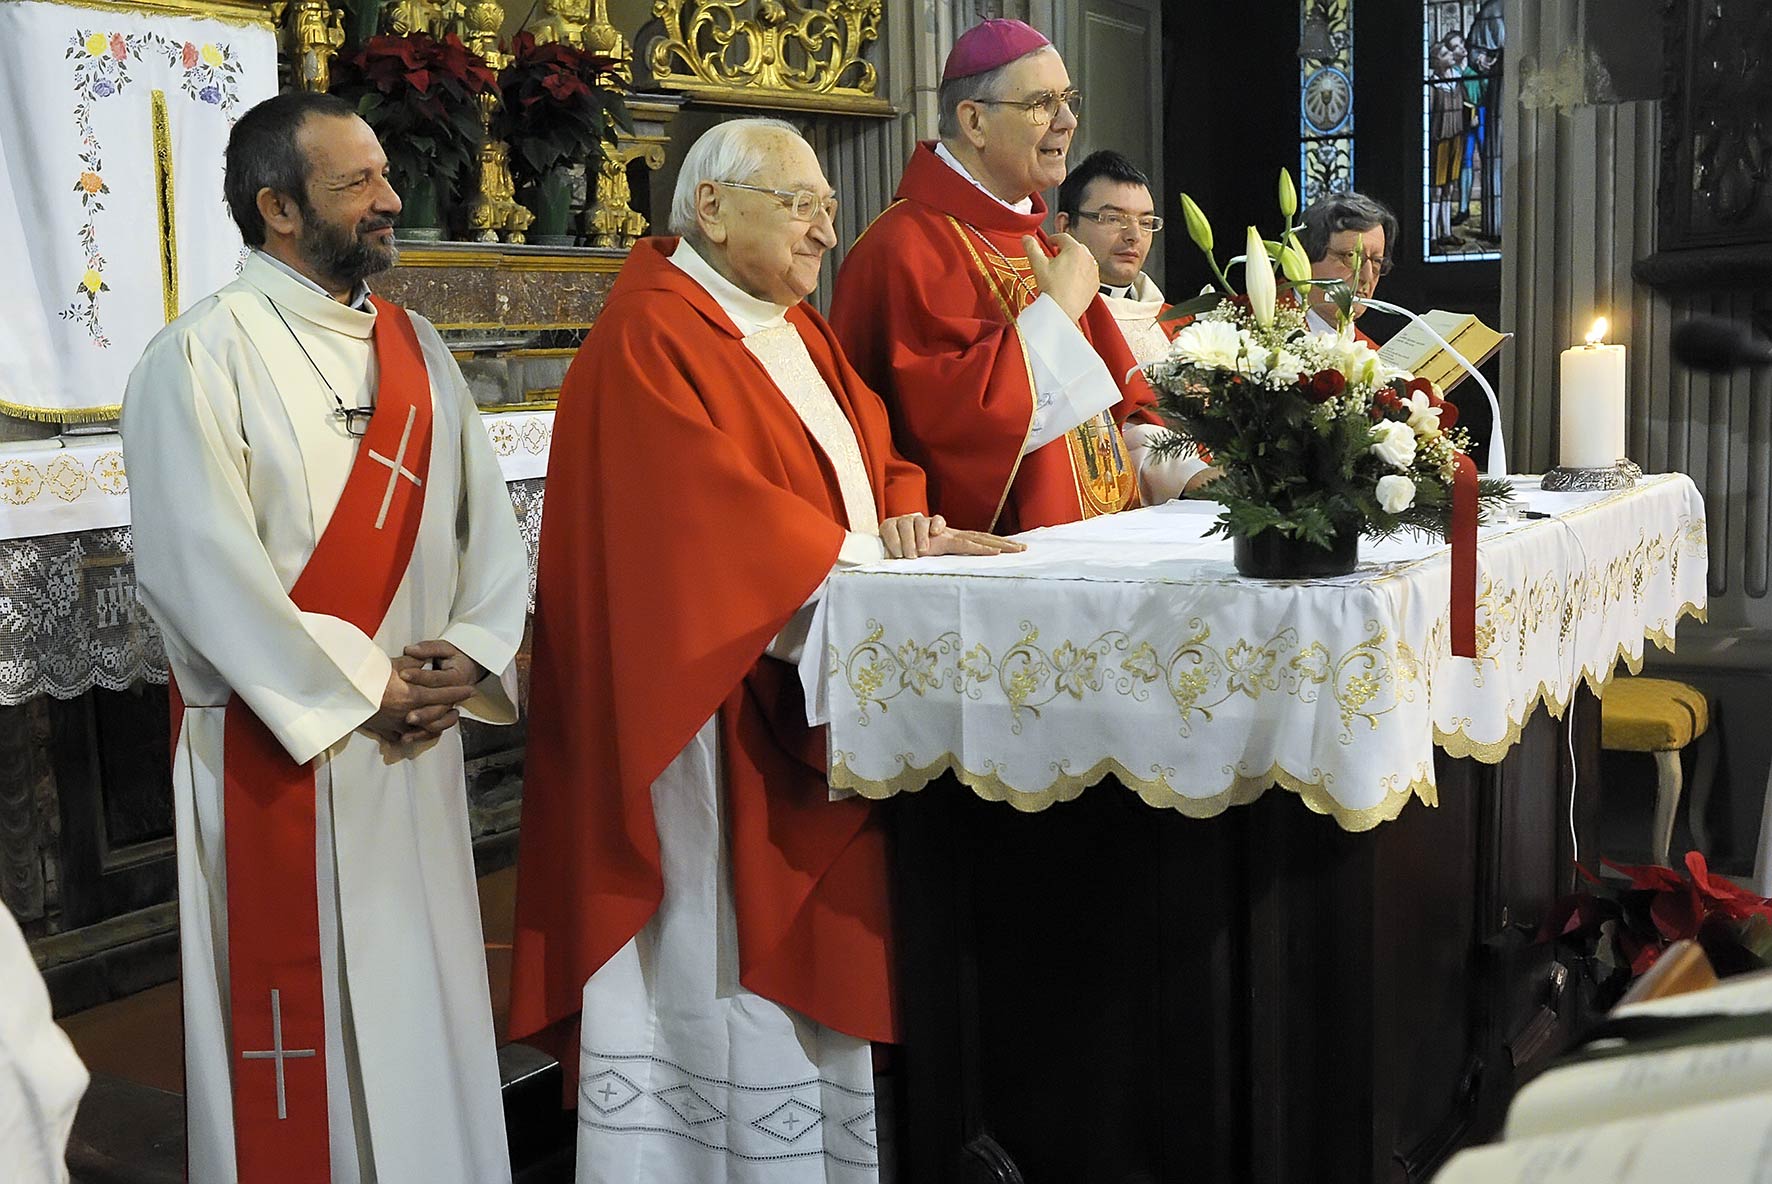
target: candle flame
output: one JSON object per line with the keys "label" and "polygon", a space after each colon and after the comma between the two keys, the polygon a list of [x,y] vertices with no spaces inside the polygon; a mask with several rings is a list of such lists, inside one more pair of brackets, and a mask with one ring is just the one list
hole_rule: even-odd
{"label": "candle flame", "polygon": [[1605,340],[1609,327],[1609,323],[1606,317],[1598,317],[1584,339],[1587,345],[1593,346],[1600,344]]}

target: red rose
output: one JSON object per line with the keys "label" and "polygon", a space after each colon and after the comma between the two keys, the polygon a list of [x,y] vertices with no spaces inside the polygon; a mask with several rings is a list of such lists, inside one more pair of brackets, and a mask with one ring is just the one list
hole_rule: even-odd
{"label": "red rose", "polygon": [[127,56],[127,47],[123,35],[119,33],[112,33],[109,43],[111,54],[116,60],[121,61]]}
{"label": "red rose", "polygon": [[198,49],[193,43],[186,41],[183,46],[182,53],[182,64],[185,69],[192,69],[198,62]]}
{"label": "red rose", "polygon": [[1392,390],[1387,388],[1377,392],[1373,398],[1370,412],[1372,420],[1377,421],[1394,414],[1401,414],[1404,410],[1404,404]]}
{"label": "red rose", "polygon": [[1346,378],[1339,370],[1326,369],[1316,373],[1301,384],[1308,399],[1315,403],[1322,403],[1341,394],[1346,384]]}

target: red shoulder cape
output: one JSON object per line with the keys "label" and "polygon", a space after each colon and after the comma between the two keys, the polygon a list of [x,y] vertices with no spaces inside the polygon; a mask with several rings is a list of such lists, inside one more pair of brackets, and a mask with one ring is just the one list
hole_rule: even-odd
{"label": "red shoulder cape", "polygon": [[[1004,260],[1023,256],[1022,235],[1034,235],[1050,255],[1056,253],[1040,227],[1047,210],[1037,194],[1030,214],[1018,215],[969,183],[935,155],[932,143],[920,143],[907,166],[894,202],[851,247],[837,276],[830,321],[856,369],[887,403],[900,449],[927,473],[932,508],[960,527],[1009,531],[1073,520],[1102,510],[1090,506],[1065,439],[1021,457],[1033,410],[1032,379],[1015,317],[1032,297]],[[1079,325],[1124,392],[1112,415],[1117,425],[1133,415],[1148,419],[1153,397],[1141,376],[1127,377],[1136,364],[1105,305],[1097,298]]]}
{"label": "red shoulder cape", "polygon": [[[836,1029],[879,1042],[894,1039],[883,840],[868,802],[827,800],[823,731],[809,731],[793,670],[763,655],[765,647],[822,582],[836,560],[846,521],[835,477],[818,447],[711,295],[668,260],[676,239],[646,239],[636,245],[563,384],[554,433],[540,546],[511,1007],[512,1036],[526,1036],[578,1013],[584,982],[645,925],[660,904],[663,883],[649,786],[709,718],[719,713],[743,985]],[[855,429],[882,517],[924,509],[923,477],[892,451],[884,407],[845,361],[827,325],[803,303],[788,314]]]}

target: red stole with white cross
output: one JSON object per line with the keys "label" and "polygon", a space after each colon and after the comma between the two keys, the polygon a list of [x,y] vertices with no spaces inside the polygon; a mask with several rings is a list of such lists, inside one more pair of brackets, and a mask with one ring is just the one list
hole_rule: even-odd
{"label": "red stole with white cross", "polygon": [[[236,693],[226,707],[223,757],[231,1064],[239,1184],[326,1181],[331,1178],[316,858],[316,788],[313,764],[297,764]],[[336,508],[289,596],[301,611],[337,616],[374,636],[406,572],[418,531],[431,450],[432,404],[427,370],[410,318],[400,307],[371,296],[377,315],[373,340],[380,371],[376,407]]]}

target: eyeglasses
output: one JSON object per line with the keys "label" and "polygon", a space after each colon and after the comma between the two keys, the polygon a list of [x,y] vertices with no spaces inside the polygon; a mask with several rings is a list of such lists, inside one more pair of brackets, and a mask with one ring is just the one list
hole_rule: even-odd
{"label": "eyeglasses", "polygon": [[1079,211],[1076,217],[1088,219],[1102,225],[1110,225],[1123,232],[1136,227],[1148,234],[1154,234],[1161,231],[1166,221],[1162,216],[1148,215],[1139,216],[1117,211]]}
{"label": "eyeglasses", "polygon": [[820,211],[833,221],[840,202],[835,194],[823,197],[811,190],[786,191],[737,182],[721,181],[716,183],[735,188],[772,195],[780,199],[796,220],[812,222]]}
{"label": "eyeglasses", "polygon": [[368,407],[345,407],[334,395],[337,406],[332,414],[334,418],[342,421],[349,436],[355,438],[365,437],[376,408],[372,406]]}
{"label": "eyeglasses", "polygon": [[1082,96],[1080,91],[1071,89],[1063,92],[1047,92],[1025,100],[995,99],[979,99],[974,101],[984,105],[1002,105],[1020,108],[1031,123],[1037,126],[1047,125],[1055,118],[1060,106],[1068,106],[1073,115],[1080,113]]}
{"label": "eyeglasses", "polygon": [[1366,267],[1375,267],[1381,277],[1390,274],[1394,267],[1394,261],[1391,257],[1383,255],[1365,255],[1356,249],[1346,251],[1329,251],[1325,255],[1340,262],[1350,274],[1358,271],[1362,265]]}

